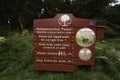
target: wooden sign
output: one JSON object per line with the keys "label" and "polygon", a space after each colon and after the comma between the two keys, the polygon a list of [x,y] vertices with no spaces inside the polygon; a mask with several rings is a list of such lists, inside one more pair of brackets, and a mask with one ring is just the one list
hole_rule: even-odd
{"label": "wooden sign", "polygon": [[56,18],[42,19],[40,19],[34,20],[34,41],[35,51],[34,49],[35,55],[35,70],[42,71],[58,71],[73,72],[77,70],[77,66],[82,65],[89,65],[90,67],[90,71],[92,72],[94,71],[95,57],[95,46],[96,38],[103,38],[104,36],[104,27],[101,26],[97,27],[96,25],[96,21],[94,20],[84,19],[76,18],[71,14],[58,14],[54,17]]}

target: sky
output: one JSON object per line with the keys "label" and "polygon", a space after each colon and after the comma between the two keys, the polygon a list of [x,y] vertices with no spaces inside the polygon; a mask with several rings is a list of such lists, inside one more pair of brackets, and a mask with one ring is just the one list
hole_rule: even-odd
{"label": "sky", "polygon": [[115,3],[110,3],[110,5],[115,6],[116,4],[120,4],[120,0],[117,1],[119,2]]}
{"label": "sky", "polygon": [[120,0],[117,0],[119,1],[119,2],[115,4],[120,4]]}

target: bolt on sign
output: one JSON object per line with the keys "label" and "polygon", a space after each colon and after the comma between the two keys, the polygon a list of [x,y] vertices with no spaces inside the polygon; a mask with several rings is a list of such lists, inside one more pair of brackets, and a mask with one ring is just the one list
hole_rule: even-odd
{"label": "bolt on sign", "polygon": [[34,44],[35,48],[34,53],[35,51],[35,70],[40,71],[59,71],[72,72],[76,71],[78,66],[82,65],[86,65],[90,66],[90,71],[92,72],[94,71],[95,59],[95,45],[96,39],[105,37],[104,36],[104,29],[106,29],[102,26],[97,26],[95,20],[86,19],[76,18],[71,14],[58,14],[54,17],[56,18],[42,19],[38,19],[34,20]]}

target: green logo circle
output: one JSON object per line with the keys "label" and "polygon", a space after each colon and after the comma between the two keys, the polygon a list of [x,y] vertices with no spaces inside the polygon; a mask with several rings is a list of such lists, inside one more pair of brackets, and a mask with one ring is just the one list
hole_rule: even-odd
{"label": "green logo circle", "polygon": [[93,30],[89,28],[83,28],[79,30],[76,35],[76,40],[77,44],[83,47],[88,47],[92,45],[95,41],[95,34]]}

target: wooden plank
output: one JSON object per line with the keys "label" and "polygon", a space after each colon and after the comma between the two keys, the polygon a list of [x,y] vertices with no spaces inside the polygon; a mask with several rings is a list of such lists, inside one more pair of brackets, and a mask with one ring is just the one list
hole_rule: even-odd
{"label": "wooden plank", "polygon": [[74,46],[74,43],[72,42],[61,42],[63,43],[57,42],[56,43],[50,42],[37,42],[35,43],[36,45],[34,46],[36,46],[40,47],[38,46],[43,47],[47,47],[45,46],[50,47],[48,46],[53,47],[69,47]]}
{"label": "wooden plank", "polygon": [[77,67],[73,65],[69,65],[57,64],[45,64],[35,63],[35,70],[40,71],[57,71],[64,72],[62,71],[67,72],[73,72],[77,70]]}
{"label": "wooden plank", "polygon": [[97,32],[96,36],[97,34],[97,39],[104,38],[104,33],[105,27],[101,27],[103,26],[99,27],[101,26],[97,27]]}
{"label": "wooden plank", "polygon": [[35,50],[35,56],[41,57],[45,56],[43,57],[69,57],[67,58],[72,57],[74,57],[74,51],[72,50],[59,50],[61,51],[57,50],[47,50],[49,51],[45,50]]}
{"label": "wooden plank", "polygon": [[49,42],[47,41],[52,42],[73,42],[74,40],[74,34],[73,36],[71,35],[41,35],[37,34],[33,36],[35,37],[34,38],[35,42],[41,42],[39,41],[44,42],[42,41],[47,42],[45,41]]}
{"label": "wooden plank", "polygon": [[95,59],[92,57],[90,60],[86,61],[80,60],[80,58],[74,58],[74,64],[77,65],[94,65],[95,63]]}
{"label": "wooden plank", "polygon": [[[39,27],[48,27],[46,28],[50,27],[48,28],[55,27],[62,27],[64,26],[62,26],[58,24],[58,20],[62,14],[58,14],[54,17],[56,18],[42,19],[33,20],[35,21],[33,23],[34,27],[34,28]],[[66,14],[69,15],[72,20],[72,23],[69,25],[64,27],[74,27],[73,26],[75,27],[73,28],[77,27],[81,28],[82,27],[90,27],[88,26],[92,27],[96,27],[96,21],[95,20],[87,19],[76,18],[71,14]],[[89,25],[91,21],[92,23],[93,21],[93,26],[91,26]]]}
{"label": "wooden plank", "polygon": [[50,27],[52,28],[45,28],[41,27],[40,29],[40,27],[36,27],[35,29],[34,27],[34,33],[37,34],[35,33],[40,34],[69,34],[74,33],[74,28],[68,28],[64,27],[54,28]]}
{"label": "wooden plank", "polygon": [[[35,44],[35,49],[38,50],[47,50],[45,51],[52,50],[73,50],[74,48],[74,46],[69,46],[69,43],[67,47],[67,45],[65,46],[66,45],[63,46],[39,46],[36,42]],[[42,44],[44,44],[43,42]],[[57,45],[57,43],[55,44]],[[53,45],[52,43],[51,45]],[[59,44],[59,43],[58,42],[58,44]]]}
{"label": "wooden plank", "polygon": [[69,58],[55,57],[39,57],[35,56],[35,62],[40,63],[47,63],[60,64],[74,64],[74,58]]}

